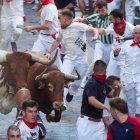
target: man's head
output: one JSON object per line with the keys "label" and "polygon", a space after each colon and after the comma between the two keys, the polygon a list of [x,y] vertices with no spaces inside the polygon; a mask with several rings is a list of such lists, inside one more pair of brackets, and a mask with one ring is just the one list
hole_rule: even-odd
{"label": "man's head", "polygon": [[97,60],[94,65],[94,70],[93,68],[94,73],[104,75],[106,74],[106,70],[107,66],[105,62],[101,60]]}
{"label": "man's head", "polygon": [[38,112],[38,109],[37,111],[38,106],[37,102],[33,100],[27,100],[25,101],[24,101],[22,105],[23,117],[25,120],[31,123],[34,123],[36,121],[36,117]]}
{"label": "man's head", "polygon": [[20,129],[19,130],[18,126],[14,125],[13,125],[9,126],[9,128],[7,130],[7,140],[21,140]]}
{"label": "man's head", "polygon": [[[113,97],[119,96],[121,88],[120,87],[121,86],[121,83],[120,83],[120,78],[116,76],[110,76],[107,78],[106,82],[112,89],[116,89],[117,90],[117,92],[114,92]],[[117,89],[118,89],[118,90]]]}
{"label": "man's head", "polygon": [[116,9],[110,12],[110,21],[115,25],[120,23],[123,18],[123,15],[119,9]]}
{"label": "man's head", "polygon": [[73,12],[67,9],[62,10],[59,14],[59,17],[58,17],[62,28],[65,28],[71,24],[73,20]]}
{"label": "man's head", "polygon": [[140,42],[140,25],[136,25],[134,28],[133,32],[134,40],[138,42]]}
{"label": "man's head", "polygon": [[120,120],[120,116],[121,118],[123,114],[127,115],[128,113],[128,106],[126,101],[125,100],[118,97],[114,97],[116,98],[111,99],[109,103],[110,105],[110,110],[112,115],[115,120],[119,121]]}
{"label": "man's head", "polygon": [[98,12],[101,17],[104,17],[107,13],[107,9],[108,11],[107,6],[107,5],[106,1],[102,0],[98,0],[100,1],[97,1],[96,5],[98,9]]}

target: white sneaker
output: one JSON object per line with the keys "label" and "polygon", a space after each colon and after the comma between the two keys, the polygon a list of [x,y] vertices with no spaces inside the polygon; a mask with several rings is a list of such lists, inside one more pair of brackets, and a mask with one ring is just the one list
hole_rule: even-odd
{"label": "white sneaker", "polygon": [[38,4],[34,4],[34,7],[33,5],[32,10],[38,10]]}

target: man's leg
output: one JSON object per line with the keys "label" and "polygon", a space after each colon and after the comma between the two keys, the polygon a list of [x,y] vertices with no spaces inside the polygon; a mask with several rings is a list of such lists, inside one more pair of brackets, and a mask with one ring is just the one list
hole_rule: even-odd
{"label": "man's leg", "polygon": [[[60,69],[62,70],[60,71],[66,74],[71,74],[73,72],[74,66],[74,61],[72,61],[68,59],[64,59],[64,60]],[[63,100],[64,102],[64,106],[66,106],[66,96],[68,93],[68,88],[64,88],[64,96]]]}
{"label": "man's leg", "polygon": [[1,34],[0,45],[0,49],[5,50],[7,51],[9,47],[11,41],[12,29],[11,21],[6,21],[8,22],[1,22]]}
{"label": "man's leg", "polygon": [[17,17],[13,19],[12,24],[13,29],[12,32],[12,36],[11,41],[12,51],[15,52],[17,51],[17,47],[16,42],[22,33],[22,29],[18,28],[17,29],[17,25],[23,25],[23,17]]}

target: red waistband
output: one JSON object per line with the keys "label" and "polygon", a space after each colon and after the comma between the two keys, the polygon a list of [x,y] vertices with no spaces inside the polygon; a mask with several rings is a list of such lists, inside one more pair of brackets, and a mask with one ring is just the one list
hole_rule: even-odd
{"label": "red waistband", "polygon": [[96,119],[82,115],[80,115],[80,118],[84,118],[90,121],[97,122],[101,122],[102,119]]}

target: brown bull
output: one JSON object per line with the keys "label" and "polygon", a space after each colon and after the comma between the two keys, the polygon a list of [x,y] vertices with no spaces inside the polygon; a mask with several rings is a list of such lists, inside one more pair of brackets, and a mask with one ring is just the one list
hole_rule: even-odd
{"label": "brown bull", "polygon": [[[4,51],[0,50],[0,62],[1,66],[0,89],[0,112],[4,114],[6,114],[10,112],[15,105],[16,107],[16,103],[18,103],[18,107],[20,108],[23,101],[30,98],[30,93],[28,89],[26,89],[27,87],[27,78],[28,72],[31,66],[34,62],[38,62],[43,64],[47,64],[49,65],[55,61],[56,57],[56,55],[52,61],[50,61],[44,56],[38,53],[32,52],[26,51],[28,52],[17,52],[11,53]],[[26,90],[26,95],[24,94],[25,92]],[[16,94],[17,92],[17,96]]]}
{"label": "brown bull", "polygon": [[[63,102],[63,94],[64,86],[69,83],[68,82],[80,79],[80,75],[76,76],[71,75],[67,75],[59,71],[57,67],[55,65],[47,66],[42,65],[38,63],[37,63],[33,65],[29,72],[27,81],[28,85],[28,87],[30,90],[32,98],[33,99],[38,102],[39,108],[39,110],[46,114],[46,117],[47,121],[52,122],[59,122],[61,118],[61,114],[62,112],[65,108]],[[47,68],[46,72],[45,73],[40,75],[45,68]],[[54,110],[55,115],[51,115],[51,113]]]}

